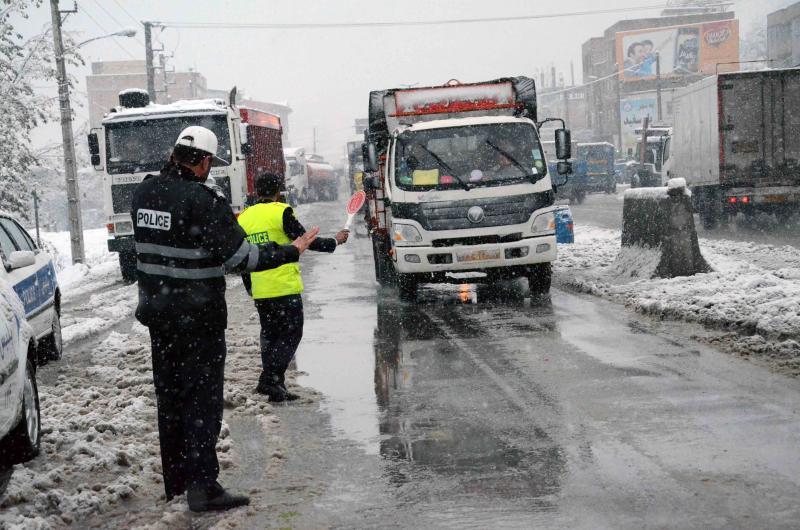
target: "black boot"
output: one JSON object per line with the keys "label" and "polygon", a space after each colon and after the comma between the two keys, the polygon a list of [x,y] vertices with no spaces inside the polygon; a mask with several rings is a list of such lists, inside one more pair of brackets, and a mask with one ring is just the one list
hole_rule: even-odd
{"label": "black boot", "polygon": [[267,384],[259,383],[256,389],[256,392],[266,395],[269,397],[270,402],[277,402],[292,401],[297,399],[300,397],[291,393],[283,386],[279,384]]}
{"label": "black boot", "polygon": [[242,506],[249,505],[249,497],[242,495],[238,495],[227,492],[217,481],[211,485],[196,485],[190,486],[187,492],[187,500],[191,511],[195,512],[218,511],[223,511]]}

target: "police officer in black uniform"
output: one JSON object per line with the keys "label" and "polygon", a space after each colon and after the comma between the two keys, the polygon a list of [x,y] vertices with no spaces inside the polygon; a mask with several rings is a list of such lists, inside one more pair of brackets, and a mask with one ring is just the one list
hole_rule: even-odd
{"label": "police officer in black uniform", "polygon": [[298,261],[300,255],[315,238],[319,229],[314,229],[286,245],[256,245],[249,242],[225,199],[204,185],[216,156],[217,139],[212,131],[192,125],[181,132],[169,161],[159,175],[147,177],[136,189],[132,203],[139,288],[139,301],[136,318],[150,329],[163,472],[167,501],[186,492],[191,511],[223,510],[250,503],[246,496],[230,494],[217,481],[219,467],[215,448],[222,422],[224,366],[226,348],[224,331],[227,325],[227,311],[225,297],[225,274],[260,271]]}

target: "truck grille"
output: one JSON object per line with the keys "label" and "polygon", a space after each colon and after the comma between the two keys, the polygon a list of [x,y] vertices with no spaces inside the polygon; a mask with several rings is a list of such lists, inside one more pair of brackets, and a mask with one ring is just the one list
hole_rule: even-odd
{"label": "truck grille", "polygon": [[114,213],[129,213],[131,210],[131,204],[133,195],[138,183],[129,183],[127,184],[113,184],[111,187],[111,191],[112,205]]}
{"label": "truck grille", "polygon": [[[421,208],[421,218],[416,220],[427,230],[449,230],[522,224],[527,221],[535,210],[542,207],[542,194],[531,194],[506,197],[429,203],[422,203]],[[484,210],[484,219],[478,223],[471,222],[467,216],[469,209],[477,205]]]}

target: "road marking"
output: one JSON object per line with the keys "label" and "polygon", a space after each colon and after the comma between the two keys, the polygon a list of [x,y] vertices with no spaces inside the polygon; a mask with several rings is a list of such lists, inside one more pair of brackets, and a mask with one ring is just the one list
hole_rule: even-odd
{"label": "road marking", "polygon": [[446,322],[439,317],[426,312],[432,322],[437,324],[443,333],[450,342],[458,347],[505,395],[509,400],[515,406],[533,421],[537,422],[542,419],[534,415],[531,410],[531,406],[498,374],[484,361],[471,350],[464,340],[451,331]]}

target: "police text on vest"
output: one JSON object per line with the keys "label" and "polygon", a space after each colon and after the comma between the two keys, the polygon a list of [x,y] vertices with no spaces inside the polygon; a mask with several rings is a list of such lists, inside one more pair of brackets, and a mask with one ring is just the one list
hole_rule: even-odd
{"label": "police text on vest", "polygon": [[139,209],[137,213],[137,226],[161,230],[169,231],[171,227],[171,213],[146,209]]}

